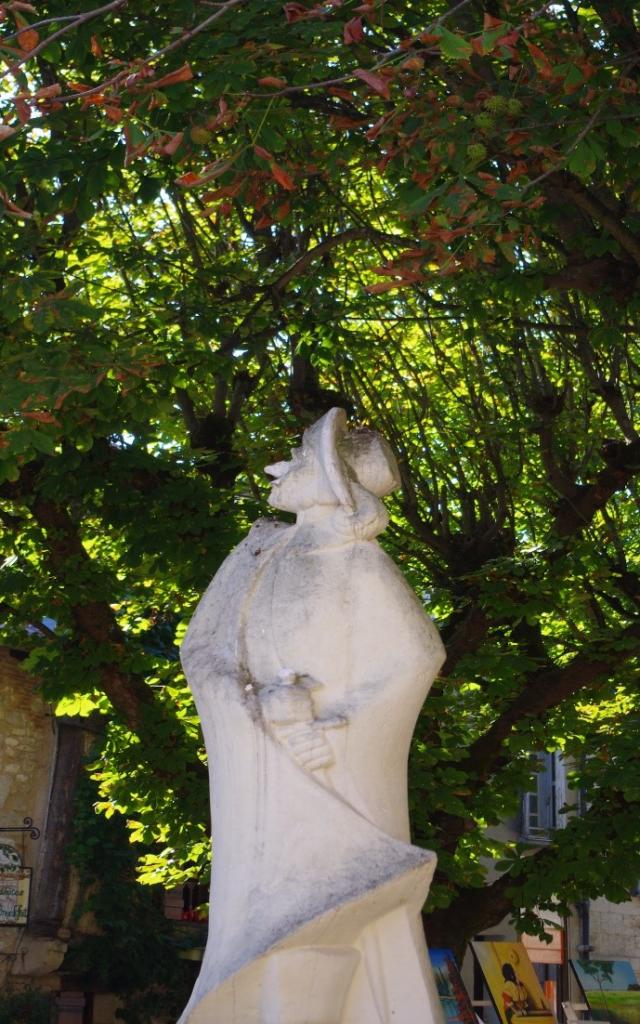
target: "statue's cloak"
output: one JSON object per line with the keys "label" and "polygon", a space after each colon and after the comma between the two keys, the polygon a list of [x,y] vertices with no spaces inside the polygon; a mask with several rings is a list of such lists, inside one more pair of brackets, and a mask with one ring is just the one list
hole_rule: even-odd
{"label": "statue's cloak", "polygon": [[[255,998],[253,979],[267,952],[297,945],[351,943],[368,923],[403,903],[416,915],[425,897],[436,860],[433,854],[409,844],[406,802],[406,757],[415,719],[443,656],[437,632],[396,568],[374,541],[339,540],[318,549],[300,527],[260,521],[226,561],[201,600],[182,647],[182,660],[202,721],[211,771],[214,838],[210,931],[201,974],[181,1021],[190,1024],[260,1019],[237,1003]],[[320,718],[346,717],[349,728],[336,730],[337,778],[345,781],[334,788],[299,765],[264,725],[258,693],[285,668],[307,675],[322,684],[318,697]],[[216,845],[215,830],[222,822],[227,832]]]}

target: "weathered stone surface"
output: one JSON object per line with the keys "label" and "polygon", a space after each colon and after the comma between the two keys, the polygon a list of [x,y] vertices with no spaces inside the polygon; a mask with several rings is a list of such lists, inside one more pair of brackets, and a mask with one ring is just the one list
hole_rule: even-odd
{"label": "weathered stone surface", "polygon": [[183,645],[183,663],[201,715],[209,757],[215,837],[209,938],[200,976],[181,1022],[185,1024],[426,1024],[439,1017],[419,917],[435,865],[435,855],[409,843],[406,767],[414,721],[445,655],[437,632],[398,570],[374,540],[388,520],[380,498],[398,486],[397,467],[388,445],[373,431],[347,431],[344,413],[336,408],[310,429],[290,462],[266,468],[274,478],[270,504],[298,515],[294,526],[261,520],[228,558],[203,597]]}
{"label": "weathered stone surface", "polygon": [[[39,694],[34,680],[23,671],[18,662],[6,648],[0,648],[0,713],[2,724],[0,731],[0,825],[11,828],[21,826],[25,817],[31,817],[35,824],[43,828],[46,818],[50,787],[51,764],[55,750],[55,738],[51,711]],[[3,928],[0,937],[0,989],[9,973],[16,974],[30,971],[39,974],[57,967],[63,956],[55,942],[55,950],[38,943],[32,947],[23,929]],[[32,840],[27,833],[1,832],[0,840],[3,846],[13,848],[19,862],[32,869],[36,880],[40,864],[41,840]],[[6,861],[6,855],[0,859]]]}
{"label": "weathered stone surface", "polygon": [[72,833],[75,789],[93,732],[87,719],[61,719],[54,716],[52,707],[42,699],[36,680],[23,671],[17,658],[6,647],[0,649],[0,825],[10,828],[21,827],[25,818],[30,817],[40,833],[34,840],[27,832],[0,832],[0,842],[5,852],[0,851],[0,862],[6,861],[7,849],[13,849],[18,861],[32,870],[29,923],[27,928],[2,928],[0,939],[0,989],[7,976],[40,979],[59,969],[66,951],[74,900],[79,894],[71,876],[67,848]]}

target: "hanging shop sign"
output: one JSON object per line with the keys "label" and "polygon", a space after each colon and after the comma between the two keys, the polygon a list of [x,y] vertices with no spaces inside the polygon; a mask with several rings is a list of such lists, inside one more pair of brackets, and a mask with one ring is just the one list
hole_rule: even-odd
{"label": "hanging shop sign", "polygon": [[[29,904],[32,870],[23,865],[21,856],[12,841],[4,841],[0,840],[0,927],[25,927],[28,922]],[[0,832],[11,832],[28,833],[33,840],[39,838],[40,832],[30,817],[25,817],[21,826],[0,826]]]}
{"label": "hanging shop sign", "polygon": [[9,866],[5,864],[0,866],[0,926],[23,927],[27,925],[28,917],[31,877],[32,869],[21,866]]}

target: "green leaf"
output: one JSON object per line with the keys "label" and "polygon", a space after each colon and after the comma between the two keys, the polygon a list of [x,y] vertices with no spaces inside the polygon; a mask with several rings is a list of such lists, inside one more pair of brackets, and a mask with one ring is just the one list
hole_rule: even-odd
{"label": "green leaf", "polygon": [[580,68],[574,65],[571,65],[564,79],[564,87],[573,88],[580,86],[584,81],[584,75]]}
{"label": "green leaf", "polygon": [[66,697],[61,699],[56,706],[55,712],[57,716],[74,716],[87,717],[95,711],[98,705],[91,697],[85,694],[77,694],[72,697]]}
{"label": "green leaf", "polygon": [[448,186],[442,185],[435,188],[424,191],[413,185],[405,194],[408,200],[404,206],[405,211],[408,216],[415,216],[425,211],[437,197],[442,195]]}
{"label": "green leaf", "polygon": [[472,45],[462,36],[452,32],[441,25],[434,34],[440,36],[440,48],[443,54],[453,60],[467,60],[471,55],[473,51]]}
{"label": "green leaf", "polygon": [[36,451],[49,455],[53,455],[55,451],[57,441],[55,437],[50,434],[40,430],[29,430],[23,431],[26,433],[31,444]]}
{"label": "green leaf", "polygon": [[481,38],[482,50],[483,54],[488,54],[493,50],[497,41],[510,31],[510,27],[506,22],[504,24],[498,27],[482,33]]}
{"label": "green leaf", "polygon": [[283,152],[287,147],[286,139],[277,131],[270,126],[266,124],[261,127],[259,141],[265,148],[271,152]]}
{"label": "green leaf", "polygon": [[42,59],[54,65],[60,63],[62,56],[62,46],[56,41],[47,44],[41,51],[41,59]]}
{"label": "green leaf", "polygon": [[596,166],[596,156],[588,142],[583,139],[577,145],[569,156],[567,164],[570,171],[583,178],[587,178],[591,176]]}

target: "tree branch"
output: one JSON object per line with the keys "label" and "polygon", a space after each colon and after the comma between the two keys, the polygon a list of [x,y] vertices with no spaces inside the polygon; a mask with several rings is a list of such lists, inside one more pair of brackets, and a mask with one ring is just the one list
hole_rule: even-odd
{"label": "tree branch", "polygon": [[[245,2],[245,0],[226,0],[217,11],[164,47],[153,52],[140,62],[146,66],[182,46],[207,28],[221,17],[229,10]],[[106,89],[118,84],[136,74],[129,65],[110,79],[104,81],[94,87],[83,91],[56,97],[56,102],[60,103],[65,102],[82,101],[88,97],[102,92]],[[45,46],[55,37],[51,36],[43,42]],[[37,50],[25,55],[25,59],[29,59]],[[119,0],[121,4],[127,0]]]}
{"label": "tree branch", "polygon": [[400,245],[404,247],[417,245],[416,240],[378,231],[369,227],[353,227],[337,234],[319,243],[299,257],[292,266],[272,283],[268,286],[271,291],[282,292],[293,278],[300,274],[316,259],[337,246],[356,240],[364,240],[373,238],[377,241]]}
{"label": "tree branch", "polygon": [[627,444],[611,445],[603,455],[609,465],[598,473],[593,483],[576,487],[574,495],[563,499],[556,508],[553,528],[556,534],[563,537],[576,533],[590,523],[596,513],[604,508],[613,494],[625,488],[633,477],[640,471],[640,440]]}
{"label": "tree branch", "polygon": [[458,662],[466,655],[474,652],[483,641],[491,625],[490,621],[485,612],[478,604],[474,604],[464,615],[463,619],[455,625],[451,638],[446,641],[447,658],[440,673],[441,676],[450,676]]}
{"label": "tree branch", "polygon": [[306,270],[312,262],[338,246],[354,241],[367,239],[399,245],[403,247],[417,245],[415,240],[393,234],[380,232],[369,226],[349,228],[318,243],[304,253],[285,271],[273,280],[265,285],[261,293],[232,333],[224,339],[217,350],[219,355],[228,355],[239,345],[243,329],[249,325],[266,301],[270,299],[277,305],[280,296],[290,282]]}
{"label": "tree branch", "polygon": [[[454,953],[463,954],[465,945],[471,937],[498,924],[517,906],[512,890],[518,889],[518,881],[509,873],[505,873],[489,884],[480,888],[468,886],[460,889],[451,904],[445,908],[438,909],[422,917],[429,946],[452,948]],[[537,865],[543,860],[552,859],[556,852],[552,847],[542,847],[530,856],[535,859]]]}
{"label": "tree branch", "polygon": [[636,265],[640,268],[640,240],[611,209],[576,177],[569,172],[559,171],[549,176],[549,185],[556,190],[563,197],[568,200],[595,222],[601,224],[605,229],[620,245],[623,250],[635,261]]}
{"label": "tree branch", "polygon": [[502,765],[504,758],[502,744],[517,723],[526,718],[537,718],[545,714],[582,689],[608,677],[612,670],[640,652],[640,622],[635,622],[613,637],[606,650],[596,655],[591,649],[577,655],[566,666],[540,672],[530,676],[523,691],[505,708],[487,732],[474,742],[468,750],[467,757],[457,766],[463,771],[471,771],[474,776],[472,784],[476,792],[495,769]]}
{"label": "tree branch", "polygon": [[543,283],[545,288],[561,291],[579,291],[588,295],[601,296],[603,291],[608,291],[621,302],[627,303],[636,290],[638,275],[636,264],[629,261],[624,261],[609,254],[602,257],[585,258],[581,256],[572,256],[563,267],[543,274]]}
{"label": "tree branch", "polygon": [[[129,0],[111,0],[113,1],[101,7],[85,12],[74,17],[70,23],[57,30],[40,42],[32,49],[24,54],[20,59],[12,63],[5,75],[0,76],[0,81],[8,74],[12,73],[23,64],[37,55],[54,41],[96,17],[124,6]],[[36,25],[26,25],[17,32],[8,37],[18,36],[23,32],[32,31]],[[56,20],[69,20],[64,17]],[[37,25],[43,24],[47,22],[38,22]]]}
{"label": "tree branch", "polygon": [[[578,655],[566,666],[553,669],[545,669],[529,676],[523,690],[499,715],[491,727],[468,748],[466,757],[456,764],[456,768],[467,775],[465,805],[470,806],[491,775],[502,767],[509,759],[502,746],[517,724],[523,720],[540,718],[582,689],[607,678],[612,670],[640,652],[640,622],[635,622],[615,636],[606,650],[597,656],[590,649]],[[458,814],[443,812],[433,817],[432,824],[441,831],[443,849],[453,851],[469,825],[468,819]]]}

